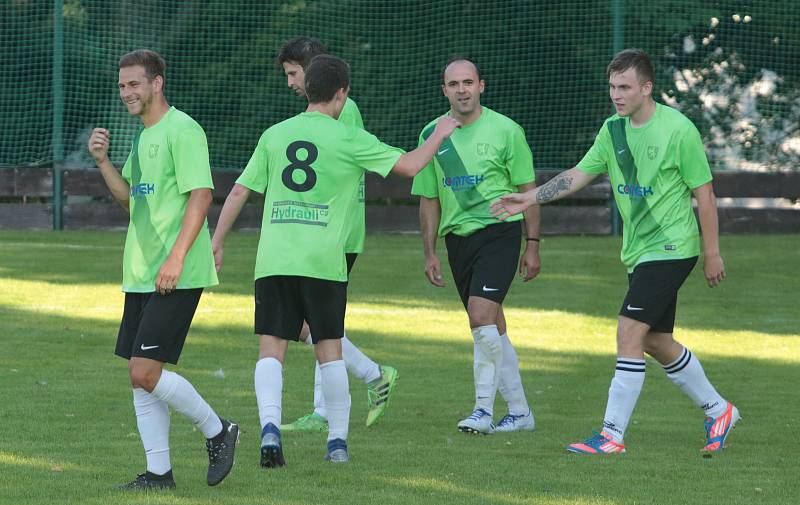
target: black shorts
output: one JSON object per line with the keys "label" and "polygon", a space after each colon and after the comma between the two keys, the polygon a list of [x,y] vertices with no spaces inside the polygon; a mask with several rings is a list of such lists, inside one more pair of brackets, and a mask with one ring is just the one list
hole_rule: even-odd
{"label": "black shorts", "polygon": [[621,315],[648,324],[653,332],[668,333],[673,333],[676,310],[678,291],[698,261],[696,257],[686,259],[645,262],[637,265],[632,273],[628,274],[629,288],[619,313]]}
{"label": "black shorts", "polygon": [[358,257],[358,253],[346,253],[345,255],[347,267],[347,271],[348,275],[349,276],[354,265]]}
{"label": "black shorts", "polygon": [[156,292],[144,293],[125,293],[124,310],[116,345],[115,354],[126,359],[133,357],[141,357],[169,363],[177,364],[194,315],[204,288],[179,289],[167,295],[162,295]]}
{"label": "black shorts", "polygon": [[284,276],[280,275],[260,278],[255,281],[255,334],[260,335],[272,335],[286,340],[297,341],[304,319],[308,323],[314,344],[323,339],[339,339],[343,337],[347,295],[347,282],[333,281],[301,276]]}
{"label": "black shorts", "polygon": [[465,309],[470,296],[480,297],[502,304],[516,274],[521,246],[521,226],[519,222],[509,222],[490,225],[468,236],[460,236],[450,233],[445,236],[449,262],[456,286]]}

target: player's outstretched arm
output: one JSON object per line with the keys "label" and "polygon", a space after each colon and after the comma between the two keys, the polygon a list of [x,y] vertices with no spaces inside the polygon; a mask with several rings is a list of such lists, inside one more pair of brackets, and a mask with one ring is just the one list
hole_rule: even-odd
{"label": "player's outstretched arm", "polygon": [[206,219],[208,209],[213,199],[211,188],[199,188],[191,191],[179,234],[167,259],[161,267],[156,278],[156,290],[163,295],[175,290],[183,268],[185,257],[198,235]]}
{"label": "player's outstretched arm", "polygon": [[558,200],[578,191],[588,185],[598,174],[589,174],[573,166],[573,168],[562,172],[542,186],[522,193],[514,193],[502,196],[499,200],[493,203],[491,210],[494,217],[504,220],[511,216],[522,213],[531,206]]}
{"label": "player's outstretched arm", "polygon": [[444,287],[444,283],[441,270],[441,265],[436,252],[436,244],[441,213],[441,206],[438,198],[432,198],[420,197],[420,213],[419,211],[422,240],[425,258],[425,274],[430,283],[438,287]]}
{"label": "player's outstretched arm", "polygon": [[130,187],[110,161],[108,157],[108,152],[110,140],[110,133],[107,129],[101,128],[94,128],[87,145],[89,151],[96,163],[105,181],[115,200],[127,211],[129,210]]}
{"label": "player's outstretched arm", "polygon": [[716,200],[712,184],[708,182],[693,190],[698,206],[698,212],[702,234],[704,258],[704,275],[710,288],[719,284],[726,278],[726,274],[723,261],[720,254],[718,220]]}
{"label": "player's outstretched arm", "polygon": [[237,182],[234,186],[225,201],[212,239],[212,246],[215,262],[215,266],[218,273],[221,269],[223,260],[224,241],[227,234],[233,226],[249,196],[251,190]]}
{"label": "player's outstretched arm", "polygon": [[433,132],[423,144],[416,149],[402,155],[395,164],[392,169],[392,173],[405,177],[413,177],[430,163],[443,140],[449,137],[456,128],[460,127],[460,122],[449,116],[443,116],[438,122]]}

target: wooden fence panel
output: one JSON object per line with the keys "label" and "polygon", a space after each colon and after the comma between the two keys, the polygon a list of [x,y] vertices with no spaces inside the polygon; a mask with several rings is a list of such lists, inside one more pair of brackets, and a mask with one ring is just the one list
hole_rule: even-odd
{"label": "wooden fence panel", "polygon": [[46,203],[29,203],[25,204],[19,203],[0,203],[0,229],[52,229],[53,225],[52,204]]}
{"label": "wooden fence panel", "polygon": [[0,169],[0,197],[52,197],[52,176],[51,169],[47,168],[33,167],[20,167],[22,168],[4,169]]}
{"label": "wooden fence panel", "polygon": [[713,174],[713,184],[716,197],[763,198],[787,198],[795,200],[800,198],[800,172],[765,173],[757,172],[724,172],[720,171]]}
{"label": "wooden fence panel", "polygon": [[[52,228],[53,207],[49,201],[52,196],[52,170],[48,167],[17,167],[0,170],[0,198],[11,198],[0,204],[0,229]],[[128,216],[110,197],[99,170],[65,169],[63,185],[66,202],[64,209],[64,224],[67,229],[117,228],[127,226]],[[613,196],[607,177],[600,177],[592,184],[570,198],[573,202],[569,205],[548,205],[542,207],[542,232],[546,234],[610,234],[610,211],[606,201]],[[410,196],[411,180],[390,175],[386,180],[374,174],[366,174],[367,209],[366,218],[369,232],[393,231],[414,232],[418,230],[418,198]],[[800,196],[800,172],[779,173],[714,172],[714,186],[717,197],[752,198],[784,198],[796,201]],[[800,210],[788,208],[736,208],[724,207],[719,209],[721,233],[800,233]],[[215,225],[223,201],[239,175],[237,171],[214,171],[215,201],[209,212],[209,222]],[[236,227],[242,229],[256,229],[260,227],[263,202],[261,195],[255,193],[237,221]],[[558,173],[550,171],[537,171],[537,184],[541,185]],[[15,201],[26,197],[38,199],[33,203]]]}

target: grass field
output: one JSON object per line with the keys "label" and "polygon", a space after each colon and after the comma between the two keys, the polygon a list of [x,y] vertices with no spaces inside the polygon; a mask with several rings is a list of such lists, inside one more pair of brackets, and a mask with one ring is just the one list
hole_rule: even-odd
{"label": "grass field", "polygon": [[[648,359],[648,377],[626,438],[628,454],[600,459],[567,454],[563,447],[599,429],[614,365],[615,314],[625,292],[626,276],[618,260],[618,238],[548,237],[542,242],[543,273],[529,285],[516,282],[506,302],[510,336],[520,356],[524,385],[538,422],[536,432],[482,437],[458,434],[454,424],[472,409],[472,343],[465,316],[451,282],[438,291],[424,281],[419,237],[371,236],[352,276],[347,326],[351,339],[377,361],[396,365],[402,377],[386,416],[374,427],[365,429],[366,389],[352,378],[351,464],[335,466],[323,462],[325,434],[285,434],[286,468],[269,472],[258,467],[259,426],[252,381],[257,345],[252,333],[252,271],[257,235],[233,234],[229,240],[220,286],[205,293],[177,371],[186,376],[222,415],[238,421],[243,428],[234,471],[218,489],[205,486],[206,456],[202,436],[179,414],[172,415],[172,459],[178,490],[164,494],[127,494],[114,488],[144,469],[144,456],[136,429],[125,362],[112,354],[124,296],[119,292],[123,232],[0,232],[0,504],[251,504],[603,504],[787,504],[800,502],[797,456],[800,451],[800,411],[796,389],[800,380],[800,314],[797,289],[800,236],[723,237],[721,242],[729,279],[718,289],[708,290],[697,267],[681,292],[676,336],[697,354],[715,386],[738,405],[743,417],[724,454],[709,460],[698,455],[703,442],[702,413],[667,380],[657,363]],[[310,410],[314,356],[307,346],[291,345],[285,368],[283,420],[291,420]],[[498,399],[496,420],[506,411]]]}

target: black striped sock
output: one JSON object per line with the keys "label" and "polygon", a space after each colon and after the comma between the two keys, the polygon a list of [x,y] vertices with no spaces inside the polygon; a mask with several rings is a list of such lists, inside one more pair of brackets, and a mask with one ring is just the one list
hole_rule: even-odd
{"label": "black striped sock", "polygon": [[635,372],[645,372],[645,359],[625,358],[618,358],[616,362],[616,370],[620,371]]}
{"label": "black striped sock", "polygon": [[671,374],[679,372],[685,368],[689,364],[691,360],[693,355],[688,349],[684,347],[680,357],[671,363],[663,366],[664,371],[668,374]]}

